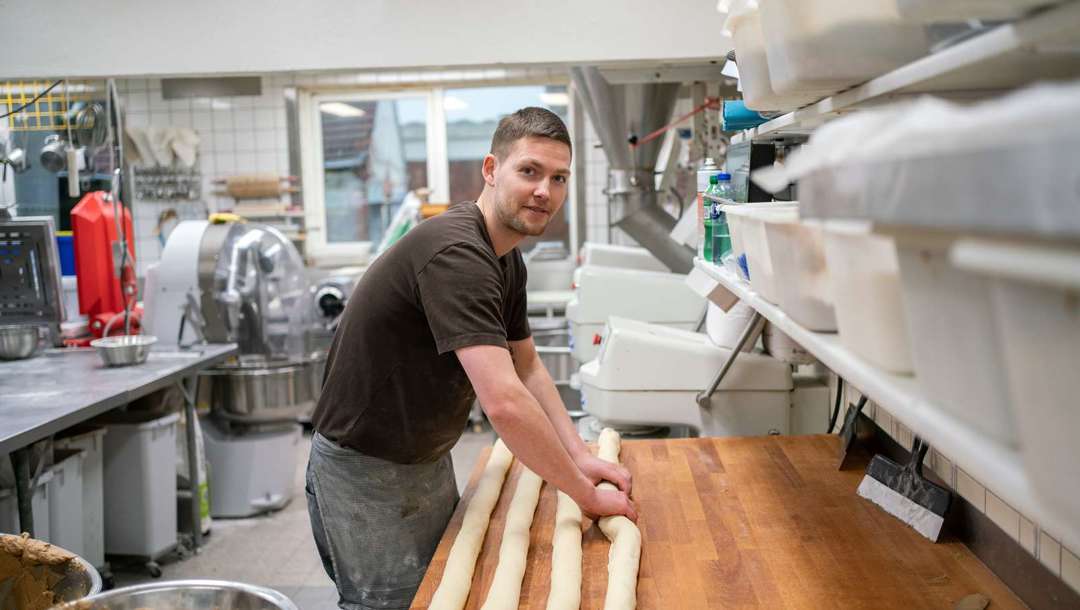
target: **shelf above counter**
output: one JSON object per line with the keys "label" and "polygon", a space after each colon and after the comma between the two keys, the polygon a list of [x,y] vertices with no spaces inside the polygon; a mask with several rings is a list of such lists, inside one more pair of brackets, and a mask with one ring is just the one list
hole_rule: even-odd
{"label": "shelf above counter", "polygon": [[781,308],[758,295],[748,283],[721,266],[695,258],[695,267],[717,282],[787,335],[831,370],[933,446],[947,449],[948,458],[977,480],[989,485],[1000,498],[1027,516],[1035,519],[1075,548],[1080,541],[1080,529],[1077,524],[1061,523],[1042,509],[1032,493],[1018,449],[998,443],[984,436],[928,400],[914,377],[889,373],[872,365],[843,346],[838,334],[810,331],[789,317]]}
{"label": "shelf above counter", "polygon": [[1041,80],[1060,80],[1080,77],[1080,1],[1073,0],[1015,22],[1004,24],[913,62],[853,88],[823,99],[816,103],[780,116],[754,128],[735,134],[732,138],[732,144],[750,141],[760,142],[795,137],[806,137],[817,127],[845,112],[911,95],[933,93],[952,98],[976,98],[1017,88]]}

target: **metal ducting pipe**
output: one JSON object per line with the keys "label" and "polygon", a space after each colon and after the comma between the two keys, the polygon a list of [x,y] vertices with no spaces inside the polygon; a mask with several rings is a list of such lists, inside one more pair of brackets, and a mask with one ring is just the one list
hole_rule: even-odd
{"label": "metal ducting pipe", "polygon": [[674,273],[688,274],[693,267],[694,251],[670,237],[670,233],[677,221],[659,206],[654,205],[650,207],[644,207],[627,215],[614,224],[623,230],[654,255]]}
{"label": "metal ducting pipe", "polygon": [[624,231],[676,273],[687,273],[692,267],[693,251],[672,239],[669,234],[676,221],[658,205],[655,187],[655,169],[662,138],[657,138],[632,149],[631,139],[643,137],[665,125],[673,111],[679,87],[678,83],[610,85],[596,67],[575,67],[570,69],[573,81],[609,161],[609,171],[607,192],[611,216],[617,219],[612,224]]}

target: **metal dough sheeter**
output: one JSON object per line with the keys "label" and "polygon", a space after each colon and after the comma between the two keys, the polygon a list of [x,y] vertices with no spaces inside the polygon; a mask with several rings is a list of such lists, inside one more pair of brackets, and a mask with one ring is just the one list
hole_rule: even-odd
{"label": "metal dough sheeter", "polygon": [[183,221],[171,234],[158,264],[148,269],[145,293],[145,327],[162,342],[183,348],[200,341],[239,343],[240,356],[234,361],[199,374],[199,404],[209,404],[211,414],[203,420],[209,469],[211,515],[215,517],[243,517],[281,508],[289,502],[296,465],[296,445],[302,438],[298,419],[312,409],[319,392],[325,355],[313,293],[299,253],[286,237],[272,227],[250,223],[215,224],[207,221]]}

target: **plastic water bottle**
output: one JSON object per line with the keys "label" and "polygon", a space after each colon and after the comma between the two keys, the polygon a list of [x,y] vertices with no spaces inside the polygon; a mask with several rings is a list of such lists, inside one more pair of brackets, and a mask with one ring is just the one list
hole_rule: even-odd
{"label": "plastic water bottle", "polygon": [[[730,253],[732,248],[728,226],[726,222],[726,216],[720,206],[716,204],[714,212],[712,236],[713,242],[711,250],[713,256],[711,261],[715,263],[721,263],[724,256]],[[730,174],[722,173],[716,174],[716,184],[713,190],[713,196],[731,201],[734,194]]]}
{"label": "plastic water bottle", "polygon": [[705,222],[707,218],[704,194],[709,186],[709,180],[711,175],[717,173],[718,169],[713,160],[707,157],[703,161],[701,166],[697,172],[697,203],[698,249],[699,256],[703,256],[705,240],[704,238]]}
{"label": "plastic water bottle", "polygon": [[[713,249],[714,243],[714,239],[713,235],[715,222],[719,208],[711,199],[704,197],[704,217],[703,222],[704,232],[702,244],[703,244],[701,256],[705,261],[712,262],[714,253]],[[706,196],[716,196],[717,192],[718,178],[719,174],[715,173],[709,177],[709,184],[704,194]]]}

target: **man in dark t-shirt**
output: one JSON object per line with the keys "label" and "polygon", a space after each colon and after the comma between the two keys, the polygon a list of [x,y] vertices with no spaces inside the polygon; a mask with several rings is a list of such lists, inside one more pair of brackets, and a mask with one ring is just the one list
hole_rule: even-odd
{"label": "man in dark t-shirt", "polygon": [[[329,353],[323,391],[313,417],[315,431],[307,473],[307,496],[314,537],[325,567],[339,589],[339,606],[348,610],[408,607],[459,498],[449,452],[460,436],[475,398],[514,455],[535,473],[572,497],[589,517],[620,514],[637,519],[628,495],[632,484],[627,470],[593,457],[575,431],[556,388],[536,352],[527,320],[526,269],[517,245],[525,236],[540,235],[566,199],[571,157],[570,139],[563,121],[547,110],[530,106],[500,120],[482,170],[485,186],[477,201],[461,203],[410,231],[371,265],[351,296]],[[596,489],[601,479],[616,483],[618,490]]]}

